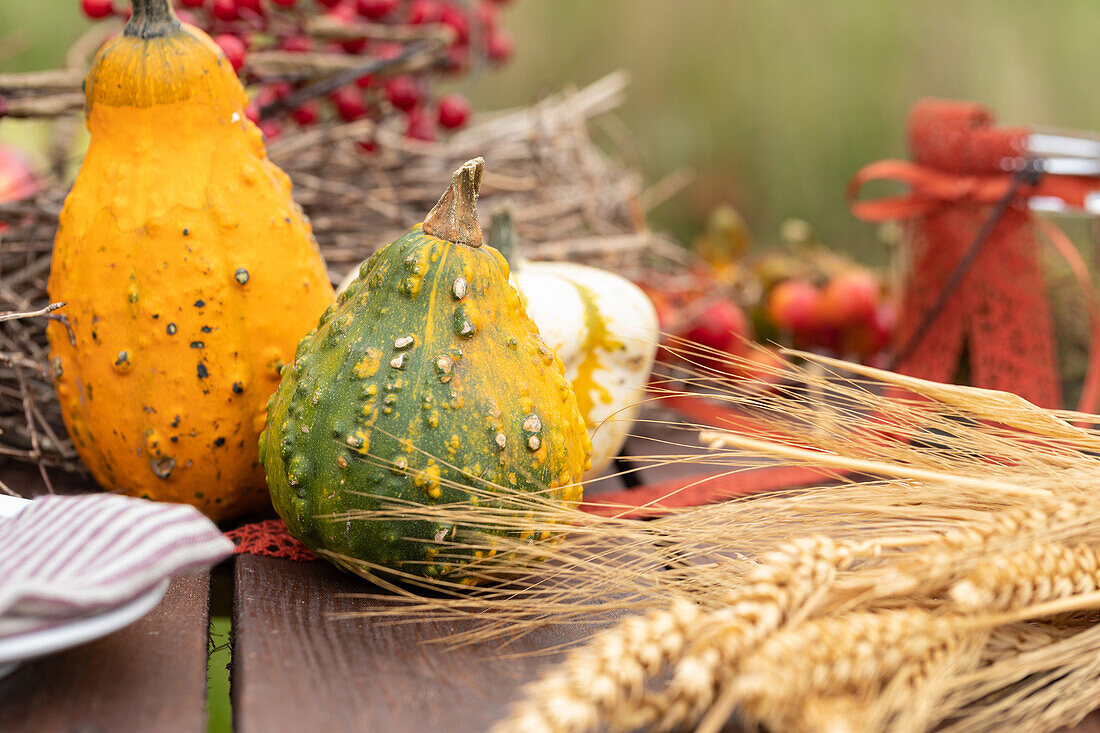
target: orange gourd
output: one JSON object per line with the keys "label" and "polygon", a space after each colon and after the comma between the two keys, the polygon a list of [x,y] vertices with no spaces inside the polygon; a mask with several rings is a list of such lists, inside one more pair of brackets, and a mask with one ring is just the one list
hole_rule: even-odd
{"label": "orange gourd", "polygon": [[155,499],[191,503],[218,520],[258,509],[269,502],[256,444],[264,425],[265,405],[296,345],[334,298],[326,271],[307,221],[293,202],[289,178],[268,160],[261,133],[244,115],[248,99],[229,62],[206,34],[177,20],[167,0],[134,0],[132,16],[123,33],[101,48],[85,83],[89,149],[60,217],[48,290],[52,300],[65,300],[71,335],[60,322],[49,326],[51,365],[65,422],[83,461],[104,489]]}

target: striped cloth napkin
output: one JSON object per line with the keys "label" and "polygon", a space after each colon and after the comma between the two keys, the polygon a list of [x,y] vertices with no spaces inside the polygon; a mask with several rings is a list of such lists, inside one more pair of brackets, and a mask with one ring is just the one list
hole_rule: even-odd
{"label": "striped cloth napkin", "polygon": [[37,499],[13,517],[0,521],[0,637],[51,626],[58,622],[115,608],[148,592],[165,579],[206,568],[231,555],[234,546],[209,519],[190,506],[154,502],[108,494],[93,494],[77,496],[51,496]]}

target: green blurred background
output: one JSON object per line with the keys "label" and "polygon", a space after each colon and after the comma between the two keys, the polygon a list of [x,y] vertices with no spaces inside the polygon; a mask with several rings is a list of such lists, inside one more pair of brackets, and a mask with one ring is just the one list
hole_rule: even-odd
{"label": "green blurred background", "polygon": [[[585,84],[617,68],[629,69],[634,80],[620,117],[634,137],[638,161],[651,182],[682,166],[695,171],[694,184],[655,211],[654,224],[687,238],[698,229],[707,211],[718,202],[732,202],[743,212],[758,238],[773,239],[779,222],[792,215],[812,221],[827,243],[873,262],[884,258],[872,228],[852,220],[841,195],[846,181],[860,165],[882,157],[904,155],[903,124],[909,104],[923,95],[976,99],[992,106],[1004,121],[1083,128],[1100,127],[1100,95],[1094,93],[1100,18],[1095,2],[1072,0],[1038,3],[1021,0],[924,0],[914,3],[867,0],[827,3],[798,0],[514,0],[505,7],[504,23],[517,38],[515,59],[505,68],[459,84],[480,109],[514,106],[569,84]],[[3,1],[0,5],[0,70],[46,68],[58,63],[68,42],[84,27],[76,0]]]}

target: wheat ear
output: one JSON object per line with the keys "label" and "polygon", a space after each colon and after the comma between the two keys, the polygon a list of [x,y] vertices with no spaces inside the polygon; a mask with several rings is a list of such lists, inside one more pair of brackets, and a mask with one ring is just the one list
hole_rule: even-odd
{"label": "wheat ear", "polygon": [[651,697],[652,713],[660,728],[667,730],[691,724],[705,714],[719,694],[725,671],[732,668],[763,639],[786,623],[814,597],[825,592],[834,582],[837,570],[847,567],[854,558],[873,553],[867,545],[838,541],[818,535],[798,538],[763,556],[760,564],[746,576],[747,587],[737,592],[728,607],[705,616],[698,636],[692,640],[681,659],[676,662],[671,679],[664,694]]}
{"label": "wheat ear", "polygon": [[[938,616],[917,608],[873,612],[861,611],[809,620],[773,634],[735,670],[727,671],[736,678],[730,683],[739,691],[740,703],[747,716],[775,730],[789,730],[803,719],[803,702],[820,696],[837,695],[870,699],[890,684],[909,688],[930,677],[955,648],[966,632],[955,616]],[[725,713],[716,707],[713,713],[717,716]]]}
{"label": "wheat ear", "polygon": [[1057,542],[1038,542],[1024,550],[1006,555],[995,556],[978,564],[971,573],[950,588],[949,597],[961,611],[1006,611],[1100,589],[1100,552],[1087,544],[1070,546]]}
{"label": "wheat ear", "polygon": [[924,595],[933,595],[947,590],[956,581],[961,562],[968,556],[976,557],[995,548],[1002,552],[1006,543],[1026,542],[1038,534],[1048,535],[1058,527],[1070,525],[1081,516],[1083,505],[1079,500],[1063,500],[1058,502],[1040,501],[1036,505],[992,512],[951,529],[932,541],[922,553],[909,560],[887,570],[872,580],[880,594],[902,596],[918,592]]}
{"label": "wheat ear", "polygon": [[[563,663],[527,689],[525,699],[514,708],[509,718],[493,728],[496,733],[577,733],[596,729],[610,716],[629,708],[645,695],[646,680],[660,673],[669,660],[678,658],[701,613],[698,605],[678,597],[667,608],[632,617],[597,635],[583,646],[571,652]],[[624,720],[624,729],[631,726]]]}
{"label": "wheat ear", "polygon": [[[850,560],[856,551],[867,552],[863,544],[839,543],[822,535],[796,539],[767,554],[742,578],[730,578],[738,586],[717,599],[719,610],[707,613],[685,601],[677,601],[669,608],[625,620],[569,654],[564,662],[527,688],[525,697],[495,730],[531,733],[580,733],[605,725],[622,730],[653,726],[674,727],[698,719],[714,700],[718,671],[786,621],[820,589],[829,587],[838,567]],[[646,681],[663,675],[670,665],[674,670],[672,683],[662,694],[646,693]]]}

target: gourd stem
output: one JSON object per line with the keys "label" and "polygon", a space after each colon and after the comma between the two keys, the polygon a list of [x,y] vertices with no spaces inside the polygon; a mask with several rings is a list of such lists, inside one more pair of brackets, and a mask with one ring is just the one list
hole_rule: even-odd
{"label": "gourd stem", "polygon": [[489,227],[489,244],[498,250],[513,270],[519,266],[521,254],[517,237],[514,226],[512,209],[509,205],[501,210],[492,217]]}
{"label": "gourd stem", "polygon": [[478,219],[476,205],[484,167],[484,160],[479,157],[469,161],[453,174],[451,184],[425,219],[423,227],[425,233],[445,240],[475,248],[482,246],[484,242],[481,228]]}
{"label": "gourd stem", "polygon": [[132,14],[123,31],[125,36],[147,39],[165,36],[180,30],[181,24],[172,7],[171,0],[131,0]]}

